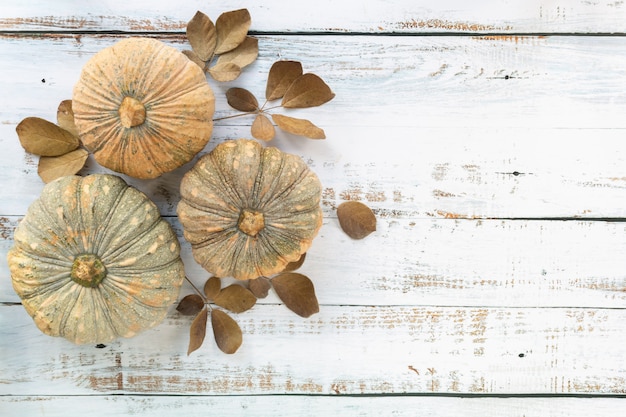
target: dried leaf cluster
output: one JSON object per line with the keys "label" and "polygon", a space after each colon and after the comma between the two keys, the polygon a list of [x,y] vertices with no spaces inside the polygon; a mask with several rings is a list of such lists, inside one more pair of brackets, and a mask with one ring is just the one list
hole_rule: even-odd
{"label": "dried leaf cluster", "polygon": [[195,316],[191,324],[188,351],[188,355],[202,346],[206,335],[209,314],[214,338],[219,349],[225,353],[232,354],[238,350],[242,343],[242,330],[234,319],[221,308],[233,313],[240,313],[250,310],[256,303],[257,299],[266,297],[271,287],[287,307],[302,317],[308,317],[320,311],[313,284],[309,278],[304,275],[295,272],[304,262],[305,254],[298,261],[288,264],[284,271],[271,278],[263,277],[248,281],[247,288],[239,284],[231,284],[222,288],[222,280],[214,276],[209,278],[205,283],[202,291],[195,288],[197,293],[187,295],[179,302],[177,309],[182,315]]}
{"label": "dried leaf cluster", "polygon": [[241,73],[243,68],[256,60],[258,53],[258,39],[251,37],[247,35],[251,22],[251,17],[247,8],[221,13],[215,23],[205,14],[199,10],[187,24],[186,34],[192,50],[182,51],[186,56],[201,67],[204,71],[209,73],[215,80],[223,82],[235,80]]}
{"label": "dried leaf cluster", "polygon": [[[265,95],[265,103],[260,106],[259,102],[253,93],[246,89],[237,87],[229,89],[226,94],[229,105],[245,114],[257,114],[250,129],[252,136],[259,140],[268,141],[274,138],[275,134],[274,126],[268,117],[281,129],[292,134],[313,139],[325,139],[325,132],[308,120],[279,114],[270,114],[269,111],[280,107],[288,109],[305,108],[319,106],[333,99],[335,95],[327,84],[318,76],[312,73],[303,73],[301,62],[284,60],[275,62],[270,69],[267,81]],[[280,105],[268,108],[265,107],[270,101],[282,99]]]}
{"label": "dried leaf cluster", "polygon": [[88,153],[85,149],[81,148],[76,129],[70,100],[65,100],[60,103],[57,112],[57,124],[38,117],[28,117],[24,119],[17,125],[16,130],[22,147],[28,152],[40,156],[38,166],[38,174],[43,181],[47,183],[63,176],[76,174],[82,169],[88,157]]}

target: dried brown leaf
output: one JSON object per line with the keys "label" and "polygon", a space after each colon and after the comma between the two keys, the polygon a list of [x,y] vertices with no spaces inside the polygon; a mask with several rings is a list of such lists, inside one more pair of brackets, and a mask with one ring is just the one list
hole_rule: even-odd
{"label": "dried brown leaf", "polygon": [[246,37],[242,43],[234,49],[219,56],[216,64],[231,62],[242,68],[243,68],[255,61],[258,56],[258,38]]}
{"label": "dried brown leaf", "polygon": [[249,91],[243,88],[234,87],[227,90],[226,95],[227,101],[229,105],[237,110],[245,112],[253,112],[259,110],[258,102],[255,96]]}
{"label": "dried brown leaf", "polygon": [[284,95],[281,105],[287,108],[302,108],[319,106],[331,100],[335,95],[327,84],[318,76],[311,73],[307,73],[297,78],[288,88]]}
{"label": "dried brown leaf", "polygon": [[258,114],[253,122],[251,128],[251,132],[252,136],[259,140],[268,141],[273,139],[275,135],[275,131],[274,126],[268,118],[263,114]]}
{"label": "dried brown leaf", "polygon": [[190,327],[190,336],[187,355],[189,355],[194,351],[198,349],[202,344],[204,340],[206,333],[206,328],[208,316],[208,312],[207,308],[203,308],[197,315],[194,319]]}
{"label": "dried brown leaf", "polygon": [[183,50],[182,52],[186,57],[197,65],[204,71],[206,70],[206,64],[194,51],[190,50]]}
{"label": "dried brown leaf", "polygon": [[215,65],[208,70],[209,74],[217,81],[224,82],[232,81],[239,77],[241,73],[241,68],[237,65],[231,62],[226,62],[224,63],[220,63]]}
{"label": "dried brown leaf", "polygon": [[279,114],[273,114],[272,119],[280,129],[296,135],[307,137],[313,139],[326,139],[325,133],[322,129],[316,126],[308,120],[295,118]]}
{"label": "dried brown leaf", "polygon": [[184,315],[195,315],[199,313],[203,309],[205,304],[203,299],[197,294],[189,294],[182,299],[179,303],[175,309]]}
{"label": "dried brown leaf", "polygon": [[27,152],[42,156],[56,156],[65,154],[78,148],[79,144],[78,138],[66,130],[44,119],[36,117],[27,117],[18,124],[16,129],[21,145]]}
{"label": "dried brown leaf", "polygon": [[78,136],[78,132],[74,120],[74,115],[72,107],[72,100],[63,100],[59,105],[57,111],[57,122],[58,126],[66,130],[75,136]]}
{"label": "dried brown leaf", "polygon": [[233,50],[243,42],[246,37],[249,28],[251,24],[251,17],[247,9],[241,9],[237,10],[226,12],[219,16],[215,24],[217,35],[217,44],[215,50],[215,54],[221,54]]}
{"label": "dried brown leaf", "polygon": [[257,299],[260,298],[265,298],[268,294],[271,287],[270,280],[265,277],[261,277],[249,280],[249,289]]}
{"label": "dried brown leaf", "polygon": [[216,296],[217,296],[221,289],[221,280],[219,277],[211,276],[205,283],[203,290],[206,297],[210,300],[214,300]]}
{"label": "dried brown leaf", "polygon": [[215,340],[220,350],[227,354],[231,354],[235,353],[242,343],[242,332],[237,322],[227,314],[221,310],[213,309],[211,313],[211,321]]}
{"label": "dried brown leaf", "polygon": [[69,175],[73,175],[79,172],[83,167],[89,155],[85,149],[80,148],[62,155],[49,157],[45,156],[40,157],[38,165],[38,173],[41,179],[46,183],[48,183],[58,178]]}
{"label": "dried brown leaf", "polygon": [[217,36],[216,27],[208,16],[200,11],[197,11],[193,18],[187,23],[186,33],[188,40],[193,50],[197,55],[201,61],[206,61],[210,60],[215,52],[217,41]]}
{"label": "dried brown leaf", "polygon": [[222,289],[213,299],[215,304],[232,312],[236,313],[240,313],[248,310],[254,306],[256,302],[256,298],[250,290],[238,284],[232,284]]}
{"label": "dried brown leaf", "polygon": [[278,296],[288,308],[300,316],[305,318],[319,312],[319,306],[312,281],[304,275],[293,272],[283,272],[271,279],[272,285]]}
{"label": "dried brown leaf", "polygon": [[295,80],[303,74],[303,71],[301,63],[297,61],[277,61],[271,66],[268,76],[265,97],[269,101],[282,98],[289,87]]}
{"label": "dried brown leaf", "polygon": [[282,272],[291,272],[295,271],[300,268],[303,264],[306,258],[306,253],[303,253],[297,261],[291,262],[286,265]]}
{"label": "dried brown leaf", "polygon": [[370,208],[366,205],[357,201],[348,201],[339,205],[337,209],[337,214],[340,225],[343,231],[349,236],[354,239],[361,239],[367,236],[376,230],[376,217]]}

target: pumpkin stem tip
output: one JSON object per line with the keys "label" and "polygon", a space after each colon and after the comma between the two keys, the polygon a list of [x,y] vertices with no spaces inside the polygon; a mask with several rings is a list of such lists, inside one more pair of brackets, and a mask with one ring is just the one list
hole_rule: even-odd
{"label": "pumpkin stem tip", "polygon": [[82,254],[75,257],[72,267],[71,274],[71,279],[75,282],[85,287],[94,288],[98,286],[106,276],[107,274],[106,268],[98,256],[93,254]]}
{"label": "pumpkin stem tip", "polygon": [[144,123],[146,116],[146,110],[144,105],[138,100],[130,96],[126,96],[123,100],[118,110],[121,122],[122,125],[127,128],[138,126]]}
{"label": "pumpkin stem tip", "polygon": [[254,237],[265,227],[264,218],[262,213],[247,209],[241,211],[238,221],[238,228],[243,232],[252,237]]}

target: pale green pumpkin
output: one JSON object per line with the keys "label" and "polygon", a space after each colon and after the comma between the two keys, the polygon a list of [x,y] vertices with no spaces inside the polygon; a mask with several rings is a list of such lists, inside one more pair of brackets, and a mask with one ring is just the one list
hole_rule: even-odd
{"label": "pale green pumpkin", "polygon": [[46,185],[40,196],[29,208],[26,215],[15,230],[14,245],[7,254],[14,289],[21,299],[24,307],[41,331],[52,336],[62,336],[77,344],[109,342],[119,337],[130,337],[161,322],[164,318],[170,305],[176,301],[184,276],[183,264],[180,258],[180,245],[169,224],[162,219],[156,206],[146,195],[125,183],[121,178],[112,175],[94,174],[86,177],[72,176],[63,177]]}

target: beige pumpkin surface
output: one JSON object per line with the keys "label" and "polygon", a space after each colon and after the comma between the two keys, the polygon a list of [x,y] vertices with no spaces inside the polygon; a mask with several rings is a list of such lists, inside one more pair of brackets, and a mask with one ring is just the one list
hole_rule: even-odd
{"label": "beige pumpkin surface", "polygon": [[283,270],[287,263],[296,261],[311,245],[322,224],[321,195],[321,185],[318,178],[300,157],[283,152],[273,147],[265,147],[252,140],[239,139],[224,142],[199,159],[193,168],[185,174],[181,183],[181,198],[177,210],[186,238],[191,244],[194,259],[208,271],[220,277],[232,277],[243,280],[272,275]]}
{"label": "beige pumpkin surface", "polygon": [[32,203],[14,234],[14,245],[7,254],[14,289],[21,299],[26,310],[41,331],[52,336],[62,336],[77,344],[106,343],[120,337],[130,337],[161,322],[170,306],[176,301],[184,276],[184,271],[178,239],[167,222],[162,219],[157,208],[149,198],[117,176],[101,174],[94,174],[86,177],[66,176],[45,185],[40,198]]}
{"label": "beige pumpkin surface", "polygon": [[203,71],[178,50],[155,39],[132,37],[120,41],[94,55],[83,67],[79,80],[74,88],[72,103],[76,127],[82,142],[101,165],[136,178],[149,179],[171,171],[190,161],[209,141],[213,129],[214,96]]}

